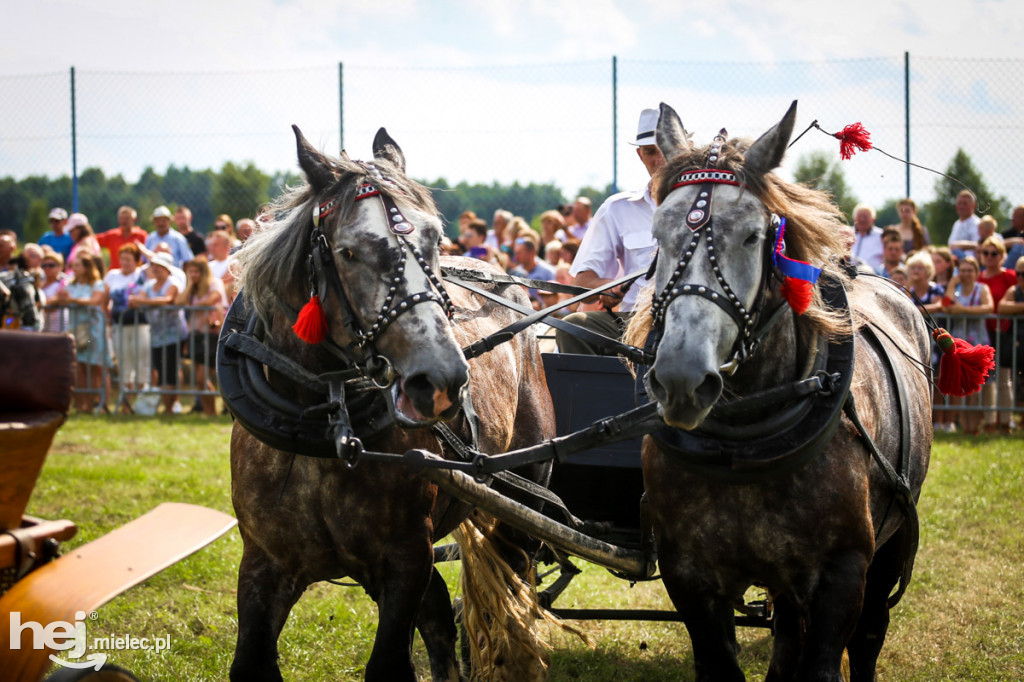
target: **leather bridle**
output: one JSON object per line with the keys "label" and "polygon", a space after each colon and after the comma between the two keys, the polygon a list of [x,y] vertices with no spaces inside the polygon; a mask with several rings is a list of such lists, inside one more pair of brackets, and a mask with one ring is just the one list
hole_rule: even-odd
{"label": "leather bridle", "polygon": [[[437,303],[450,320],[454,313],[454,306],[439,279],[421,252],[407,237],[416,229],[404,216],[389,193],[378,187],[389,183],[371,163],[360,163],[374,178],[377,184],[366,181],[358,188],[354,198],[355,202],[375,196],[379,198],[387,218],[390,231],[395,237],[402,252],[402,257],[395,266],[384,302],[375,319],[367,325],[360,323],[355,307],[344,290],[334,258],[335,251],[322,228],[323,219],[332,213],[340,202],[339,198],[314,203],[312,214],[314,228],[311,234],[311,247],[309,259],[310,289],[319,294],[321,301],[326,294],[328,284],[337,296],[340,306],[342,324],[357,350],[377,356],[373,343],[403,314],[424,303]],[[410,254],[425,275],[432,289],[411,293],[404,271]]]}
{"label": "leather bridle", "polygon": [[[755,300],[748,310],[723,275],[715,250],[712,211],[712,204],[715,186],[723,184],[744,187],[735,174],[726,170],[720,170],[716,166],[728,133],[723,128],[710,145],[704,169],[682,172],[671,190],[686,186],[699,185],[698,192],[687,213],[685,223],[693,235],[665,286],[652,300],[653,331],[659,339],[663,330],[665,313],[672,302],[681,296],[700,296],[714,303],[724,310],[736,324],[739,331],[728,361],[719,371],[731,374],[752,354],[769,329],[780,320],[785,304],[766,317],[760,315],[773,272],[772,253],[781,219],[772,213],[767,226],[763,259],[762,278]],[[700,245],[702,235],[706,246],[707,258],[721,291],[703,284],[683,283],[682,280]]]}

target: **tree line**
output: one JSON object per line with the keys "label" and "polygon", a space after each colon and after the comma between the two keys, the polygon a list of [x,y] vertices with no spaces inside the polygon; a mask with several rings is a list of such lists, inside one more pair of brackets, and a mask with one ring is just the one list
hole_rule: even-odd
{"label": "tree line", "polygon": [[[227,161],[219,171],[170,166],[162,175],[149,166],[133,184],[118,174],[108,178],[100,168],[88,168],[79,176],[79,211],[86,214],[97,232],[115,227],[117,209],[124,204],[138,209],[140,226],[149,229],[149,217],[158,205],[187,205],[193,212],[193,225],[201,231],[209,230],[216,216],[225,213],[236,219],[255,216],[256,210],[278,196],[286,187],[300,184],[303,178],[294,172],[265,173],[250,162],[244,165]],[[539,214],[574,200],[553,184],[449,183],[445,178],[419,181],[431,189],[450,236],[455,236],[458,216],[467,208],[489,223],[496,209],[506,209],[527,219],[539,230]],[[48,211],[57,205],[71,211],[72,181],[67,175],[52,180],[44,176],[32,176],[19,180],[10,177],[0,178],[0,226],[16,230],[22,242],[36,241],[48,228]],[[933,243],[945,243],[956,216],[954,205],[957,192],[965,185],[978,194],[978,212],[992,214],[1002,227],[1007,225],[1012,206],[1006,198],[994,195],[967,154],[960,148],[937,183],[935,199],[920,207],[920,220],[930,230]],[[848,219],[859,201],[846,182],[841,166],[830,154],[817,152],[799,157],[794,176],[797,181],[828,191]],[[895,204],[904,197],[893,197],[877,208],[877,225],[884,226],[899,222]],[[610,185],[602,189],[583,187],[577,195],[590,197],[595,208],[614,190]]]}

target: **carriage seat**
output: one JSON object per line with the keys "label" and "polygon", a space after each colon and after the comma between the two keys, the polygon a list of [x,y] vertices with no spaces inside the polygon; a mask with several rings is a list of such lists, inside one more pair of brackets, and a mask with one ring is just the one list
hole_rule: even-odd
{"label": "carriage seat", "polygon": [[24,564],[26,551],[36,552],[47,537],[62,541],[74,535],[75,525],[67,521],[43,522],[23,515],[56,432],[66,419],[71,403],[75,353],[72,335],[4,330],[0,333],[0,569],[8,569],[17,564]]}

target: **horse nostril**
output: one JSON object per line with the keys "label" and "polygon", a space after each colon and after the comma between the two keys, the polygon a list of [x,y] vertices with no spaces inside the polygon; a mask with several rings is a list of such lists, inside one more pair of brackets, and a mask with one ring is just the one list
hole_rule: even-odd
{"label": "horse nostril", "polygon": [[649,373],[647,378],[649,391],[651,396],[656,402],[665,403],[667,399],[667,391],[658,379],[653,368]]}
{"label": "horse nostril", "polygon": [[705,375],[704,379],[694,392],[694,402],[702,409],[713,405],[719,398],[723,389],[723,382],[719,374],[713,373],[709,373]]}
{"label": "horse nostril", "polygon": [[449,386],[436,377],[432,379],[429,373],[419,373],[405,379],[402,384],[402,390],[421,414],[432,418],[453,416],[453,410],[457,410],[461,403],[461,394],[462,384]]}

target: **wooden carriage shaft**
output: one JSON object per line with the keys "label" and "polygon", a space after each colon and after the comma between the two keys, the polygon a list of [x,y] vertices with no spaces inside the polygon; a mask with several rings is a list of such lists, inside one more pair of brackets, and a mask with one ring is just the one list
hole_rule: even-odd
{"label": "wooden carriage shaft", "polygon": [[641,552],[609,544],[574,530],[477,482],[470,476],[458,471],[427,468],[421,474],[426,478],[460,499],[494,515],[504,523],[567,552],[604,567],[640,579],[653,575],[654,566],[653,561],[648,561]]}

